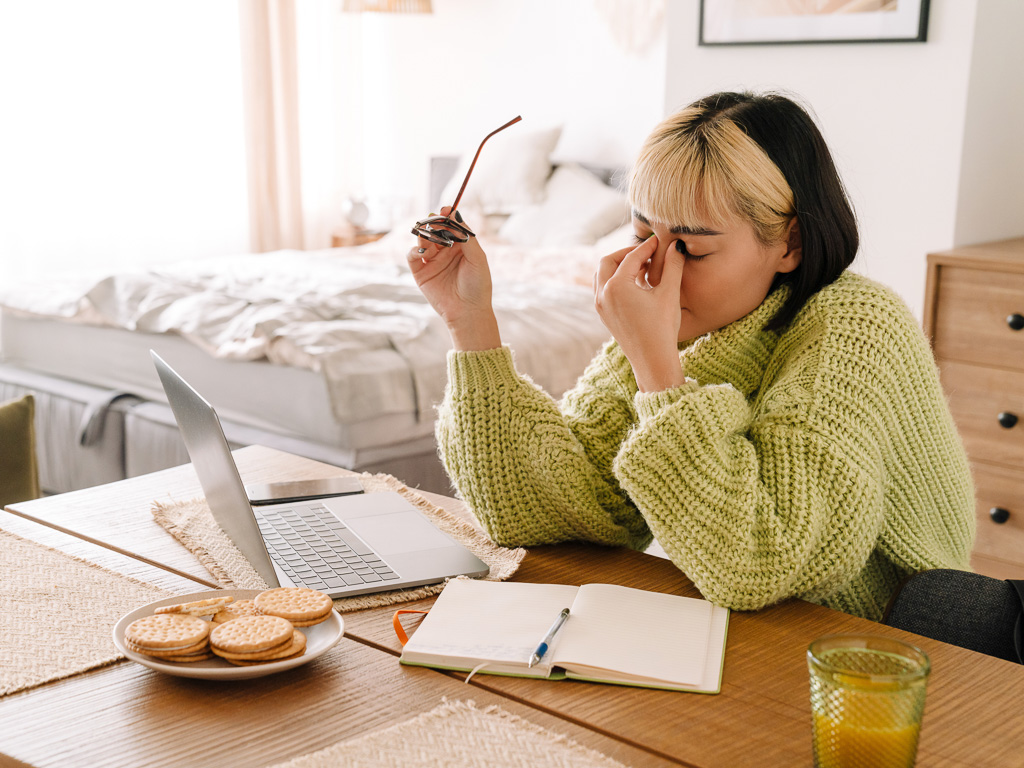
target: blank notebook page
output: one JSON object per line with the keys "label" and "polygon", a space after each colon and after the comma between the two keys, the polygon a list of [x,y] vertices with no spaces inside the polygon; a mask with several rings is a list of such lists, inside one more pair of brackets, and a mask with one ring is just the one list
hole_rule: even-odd
{"label": "blank notebook page", "polygon": [[441,621],[425,621],[415,632],[406,647],[411,651],[502,662],[520,662],[525,664],[561,610],[570,605],[577,590],[574,586],[507,582],[484,582],[467,579],[455,579],[448,583],[432,610]]}
{"label": "blank notebook page", "polygon": [[603,584],[588,584],[579,589],[568,621],[556,640],[552,653],[555,663],[583,665],[592,669],[595,677],[600,677],[598,670],[605,669],[638,678],[684,685],[698,685],[703,682],[713,605],[708,601]]}

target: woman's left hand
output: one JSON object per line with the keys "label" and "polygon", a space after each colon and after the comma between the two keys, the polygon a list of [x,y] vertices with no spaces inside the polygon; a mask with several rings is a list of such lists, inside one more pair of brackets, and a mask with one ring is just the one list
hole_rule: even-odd
{"label": "woman's left hand", "polygon": [[640,391],[659,391],[681,385],[685,380],[680,363],[677,346],[681,315],[680,290],[684,266],[684,256],[672,246],[660,250],[657,237],[652,236],[639,246],[620,250],[602,258],[595,276],[595,304],[602,321],[619,344],[631,365]]}

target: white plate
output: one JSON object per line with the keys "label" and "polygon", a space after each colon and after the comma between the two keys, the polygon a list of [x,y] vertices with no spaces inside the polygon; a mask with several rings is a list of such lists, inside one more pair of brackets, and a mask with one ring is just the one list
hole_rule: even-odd
{"label": "white plate", "polygon": [[344,631],[344,620],[334,609],[327,620],[312,626],[300,628],[307,638],[307,646],[304,654],[294,658],[252,666],[242,666],[234,665],[218,657],[204,661],[188,663],[166,662],[129,650],[124,643],[124,629],[136,619],[153,614],[157,607],[190,601],[230,595],[237,600],[252,599],[263,590],[220,589],[170,597],[156,601],[132,611],[122,617],[113,627],[113,641],[118,650],[131,660],[155,670],[176,676],[207,679],[228,680],[248,679],[269,675],[303,665],[325,653],[340,641]]}

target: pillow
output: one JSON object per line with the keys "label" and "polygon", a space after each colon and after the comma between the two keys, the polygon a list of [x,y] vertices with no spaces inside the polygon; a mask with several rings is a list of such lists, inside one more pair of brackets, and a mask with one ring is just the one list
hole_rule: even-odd
{"label": "pillow", "polygon": [[[551,173],[550,156],[561,134],[561,127],[523,133],[514,126],[491,137],[484,146],[458,208],[471,209],[484,215],[512,213],[543,200],[545,184]],[[446,186],[437,205],[437,210],[454,202],[473,157],[470,153],[462,162]]]}
{"label": "pillow", "polygon": [[32,395],[25,395],[19,399],[0,404],[0,508],[8,504],[38,498],[40,494],[35,445],[34,420],[34,399]]}
{"label": "pillow", "polygon": [[532,206],[510,216],[498,233],[501,239],[514,244],[530,246],[554,246],[593,245],[600,238],[623,224],[628,215],[625,195],[604,184],[596,175],[576,164],[566,164],[557,168],[546,188],[546,198],[542,204]]}
{"label": "pillow", "polygon": [[625,224],[599,239],[595,245],[596,249],[602,252],[602,255],[606,255],[627,247],[634,247],[638,244],[635,238],[635,231],[632,222]]}

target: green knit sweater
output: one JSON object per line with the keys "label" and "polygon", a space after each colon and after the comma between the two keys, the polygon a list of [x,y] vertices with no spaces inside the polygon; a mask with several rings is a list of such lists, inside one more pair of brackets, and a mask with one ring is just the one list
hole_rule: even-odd
{"label": "green knit sweater", "polygon": [[762,329],[784,300],[787,289],[776,290],[752,313],[679,349],[686,384],[658,393],[639,393],[629,363],[615,341],[609,342],[559,404],[515,369],[510,349],[449,353],[449,386],[438,412],[437,433],[441,455],[456,488],[494,540],[503,545],[533,545],[578,540],[645,548],[653,536],[708,600],[733,609],[754,610],[794,596],[877,620],[898,582],[910,573],[937,567],[967,569],[974,536],[973,488],[967,459],[948,410],[928,343],[904,303],[888,290],[849,271],[814,296],[781,334]]}

